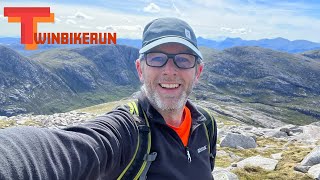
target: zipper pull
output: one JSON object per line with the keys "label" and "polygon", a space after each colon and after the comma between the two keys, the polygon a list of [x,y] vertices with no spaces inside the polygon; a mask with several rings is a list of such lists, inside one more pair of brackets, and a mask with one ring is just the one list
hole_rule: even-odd
{"label": "zipper pull", "polygon": [[188,160],[188,161],[190,164],[192,160],[191,157],[190,152],[188,147],[186,147],[186,153]]}

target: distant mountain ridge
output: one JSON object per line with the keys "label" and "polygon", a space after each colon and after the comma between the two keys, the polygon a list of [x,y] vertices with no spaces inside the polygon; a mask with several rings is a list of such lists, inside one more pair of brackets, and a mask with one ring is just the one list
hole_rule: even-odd
{"label": "distant mountain ridge", "polygon": [[[198,45],[201,46],[212,48],[219,50],[225,50],[223,49],[239,46],[255,46],[272,49],[274,50],[291,53],[301,53],[307,51],[313,50],[320,49],[320,43],[313,42],[305,40],[297,40],[291,41],[280,37],[272,39],[248,40],[244,40],[240,38],[227,38],[222,41],[218,41],[207,39],[201,37],[197,37]],[[39,50],[35,51],[27,51],[23,50],[24,46],[20,44],[20,38],[0,38],[0,45],[4,45],[11,48],[16,50],[25,55],[29,55],[37,53],[46,50],[54,48],[69,48],[84,47],[89,45],[49,45],[47,44],[43,45],[39,45]],[[142,44],[140,39],[131,39],[117,38],[117,44],[121,45],[125,45],[137,48],[141,48],[141,44]]]}
{"label": "distant mountain ridge", "polygon": [[[299,54],[292,54],[259,47],[243,46],[224,49],[223,51],[203,47],[199,49],[203,53],[205,66],[200,82],[195,88],[191,98],[198,101],[205,100],[215,104],[219,104],[219,108],[210,104],[211,109],[221,115],[251,124],[268,127],[276,127],[283,122],[298,124],[306,124],[320,120],[320,62],[316,59],[318,51]],[[21,113],[49,114],[56,112],[64,112],[69,110],[119,99],[126,97],[139,90],[140,82],[135,69],[134,62],[139,56],[138,49],[122,45],[100,45],[69,49],[52,49],[27,57],[23,57],[15,51],[0,45],[0,115],[15,115]]]}

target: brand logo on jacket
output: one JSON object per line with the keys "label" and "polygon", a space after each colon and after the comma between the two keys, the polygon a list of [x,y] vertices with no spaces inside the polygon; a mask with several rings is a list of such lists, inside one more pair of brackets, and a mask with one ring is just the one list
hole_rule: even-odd
{"label": "brand logo on jacket", "polygon": [[207,145],[204,146],[197,149],[197,152],[200,153],[206,150],[207,149]]}

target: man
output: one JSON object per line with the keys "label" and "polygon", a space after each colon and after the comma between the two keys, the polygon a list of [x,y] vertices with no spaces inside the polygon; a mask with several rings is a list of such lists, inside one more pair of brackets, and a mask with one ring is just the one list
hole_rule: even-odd
{"label": "man", "polygon": [[[142,177],[153,180],[168,179],[199,179],[203,180],[213,179],[211,174],[214,164],[207,149],[211,149],[215,157],[216,139],[216,128],[213,142],[208,142],[207,136],[204,124],[206,117],[187,99],[194,85],[198,80],[203,69],[202,56],[197,46],[196,36],[190,26],[184,21],[174,18],[160,18],[149,23],[144,29],[142,48],[139,52],[141,57],[135,63],[140,80],[143,84],[138,102],[139,108],[143,113],[149,124],[152,140],[150,151],[157,154]],[[60,130],[52,130],[41,128],[26,127],[16,128],[8,128],[0,131],[0,179],[68,179],[129,179],[121,172],[125,172],[133,162],[139,143],[139,133],[143,133],[137,123],[137,117],[130,112],[128,106],[121,106],[106,114],[84,124]]]}

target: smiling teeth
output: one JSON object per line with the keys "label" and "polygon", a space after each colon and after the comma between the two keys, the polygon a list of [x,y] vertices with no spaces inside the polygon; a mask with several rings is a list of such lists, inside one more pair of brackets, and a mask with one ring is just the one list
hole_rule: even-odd
{"label": "smiling teeth", "polygon": [[170,89],[179,87],[179,84],[160,84],[161,87],[165,88],[169,88]]}

